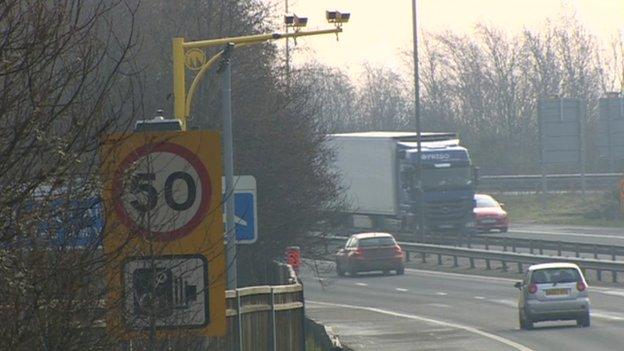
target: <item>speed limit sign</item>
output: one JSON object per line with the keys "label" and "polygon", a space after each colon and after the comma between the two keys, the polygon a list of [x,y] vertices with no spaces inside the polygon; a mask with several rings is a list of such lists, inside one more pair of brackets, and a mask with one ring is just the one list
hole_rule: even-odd
{"label": "speed limit sign", "polygon": [[[101,150],[104,204],[106,209],[106,220],[103,239],[106,262],[107,280],[111,285],[107,292],[107,300],[116,310],[108,315],[107,324],[111,331],[125,330],[128,339],[145,330],[144,324],[153,322],[160,335],[176,335],[176,330],[194,329],[201,335],[211,336],[225,334],[225,278],[226,274],[222,198],[221,145],[218,133],[207,131],[177,131],[156,133],[113,134],[106,139]],[[141,311],[158,311],[156,320]],[[167,277],[166,281],[153,281],[153,277]],[[140,306],[136,305],[137,297],[150,296],[141,300]]]}
{"label": "speed limit sign", "polygon": [[206,168],[197,155],[181,145],[170,142],[143,145],[128,155],[119,165],[114,175],[113,186],[113,195],[116,199],[115,208],[117,215],[124,225],[146,238],[161,241],[171,241],[190,234],[202,221],[206,215],[212,192],[210,176]]}

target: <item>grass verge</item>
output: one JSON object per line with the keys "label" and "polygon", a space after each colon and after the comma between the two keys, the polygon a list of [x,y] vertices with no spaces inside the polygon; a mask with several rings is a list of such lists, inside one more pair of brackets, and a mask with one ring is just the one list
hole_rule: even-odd
{"label": "grass verge", "polygon": [[624,220],[620,212],[617,196],[614,201],[613,194],[597,193],[589,193],[584,197],[579,193],[548,194],[546,198],[546,205],[544,208],[540,194],[493,194],[499,202],[505,203],[504,208],[508,212],[511,222],[519,222],[547,224],[612,227],[624,227]]}

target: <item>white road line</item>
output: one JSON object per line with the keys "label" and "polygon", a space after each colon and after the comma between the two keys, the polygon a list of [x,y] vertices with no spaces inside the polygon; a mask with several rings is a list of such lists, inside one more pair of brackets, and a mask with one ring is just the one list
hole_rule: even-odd
{"label": "white road line", "polygon": [[401,288],[396,288],[397,291],[403,292],[407,292],[408,290],[409,289]]}
{"label": "white road line", "polygon": [[508,282],[515,282],[520,281],[520,279],[516,279],[497,277],[483,276],[477,275],[456,273],[435,271],[427,270],[416,269],[406,268],[406,272],[422,274],[436,276],[445,276],[457,278],[464,278],[468,280],[477,280],[482,281],[487,280],[491,281]]}
{"label": "white road line", "polygon": [[434,303],[431,303],[427,304],[428,306],[444,308],[451,308],[451,306],[446,304]]}
{"label": "white road line", "polygon": [[443,292],[437,292],[436,295],[440,296],[444,296],[448,295],[447,293]]}
{"label": "white road line", "polygon": [[523,345],[506,338],[480,330],[474,327],[448,322],[433,319],[416,315],[400,313],[376,308],[351,305],[314,301],[306,300],[306,303],[328,306],[362,310],[373,312],[409,319],[415,320],[452,328],[459,329],[488,338],[492,340],[496,341],[520,351],[534,351],[534,350]]}
{"label": "white road line", "polygon": [[590,289],[603,294],[607,295],[620,297],[624,297],[624,290],[617,290],[606,288],[595,287],[591,287]]}
{"label": "white road line", "polygon": [[624,316],[621,314],[614,313],[606,311],[591,309],[590,311],[591,317],[596,318],[609,320],[616,321],[624,321]]}
{"label": "white road line", "polygon": [[486,298],[482,296],[474,296],[474,298],[479,300],[483,300]]}
{"label": "white road line", "polygon": [[368,286],[368,284],[359,282],[354,284],[357,284],[355,285],[362,286]]}
{"label": "white road line", "polygon": [[520,230],[515,229],[509,231],[509,233],[522,234],[530,234],[551,235],[572,236],[581,237],[604,238],[624,240],[624,237],[615,235],[603,235],[599,234],[579,233],[552,232],[546,231],[542,231]]}
{"label": "white road line", "polygon": [[510,307],[517,307],[517,301],[512,300],[508,299],[492,299],[490,300],[485,300],[487,301],[498,304]]}

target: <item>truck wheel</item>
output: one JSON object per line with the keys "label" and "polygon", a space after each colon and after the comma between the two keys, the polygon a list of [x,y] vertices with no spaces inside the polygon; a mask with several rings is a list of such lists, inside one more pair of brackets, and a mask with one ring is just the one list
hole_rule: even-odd
{"label": "truck wheel", "polygon": [[349,272],[350,276],[354,277],[355,276],[356,276],[358,272],[356,268],[352,266],[351,268],[350,266]]}
{"label": "truck wheel", "polygon": [[345,274],[345,272],[341,264],[337,263],[336,262],[336,267],[337,275],[340,276],[344,276]]}

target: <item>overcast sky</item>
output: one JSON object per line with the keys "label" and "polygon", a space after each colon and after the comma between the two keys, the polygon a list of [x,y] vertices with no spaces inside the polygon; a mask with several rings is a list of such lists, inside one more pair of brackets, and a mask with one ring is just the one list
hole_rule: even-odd
{"label": "overcast sky", "polygon": [[[412,47],[412,29],[411,0],[288,0],[290,13],[309,17],[308,29],[328,28],[324,17],[326,9],[336,9],[351,13],[351,22],[346,24],[338,42],[334,37],[322,36],[299,39],[296,51],[292,54],[294,65],[315,60],[323,64],[344,68],[352,75],[358,74],[361,63],[368,62],[372,65],[384,65],[394,69],[400,69],[405,66],[401,52]],[[419,29],[426,31],[450,30],[467,33],[471,31],[476,23],[481,22],[494,25],[515,34],[525,28],[539,29],[547,18],[555,19],[561,14],[564,7],[576,12],[577,16],[588,29],[606,42],[618,35],[624,35],[624,0],[418,0],[418,13]],[[285,0],[266,0],[275,5],[275,12],[283,14]]]}

